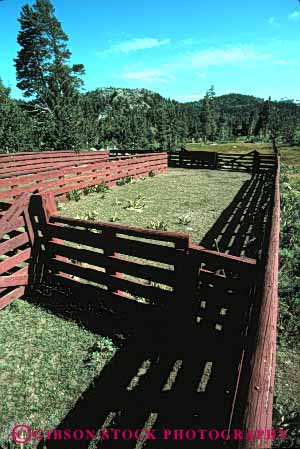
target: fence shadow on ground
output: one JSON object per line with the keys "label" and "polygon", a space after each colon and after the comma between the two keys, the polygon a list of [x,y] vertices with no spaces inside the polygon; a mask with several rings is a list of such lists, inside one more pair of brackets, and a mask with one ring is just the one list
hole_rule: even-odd
{"label": "fence shadow on ground", "polygon": [[203,238],[200,243],[204,247],[237,256],[255,258],[260,258],[263,250],[267,228],[270,222],[270,216],[272,209],[273,183],[273,177],[272,173],[253,174],[250,180],[246,181],[238,193],[230,204],[223,212],[219,218]]}
{"label": "fence shadow on ground", "polygon": [[[146,445],[122,439],[99,442],[97,448],[148,449],[153,448],[166,449],[179,447],[198,448],[213,448],[224,447],[224,441],[200,440],[198,433],[196,440],[163,440],[163,429],[210,429],[213,422],[214,429],[223,429],[228,427],[242,349],[242,339],[225,339],[219,332],[212,332],[208,335],[207,329],[201,334],[197,328],[180,322],[178,317],[162,313],[159,309],[149,317],[148,311],[129,317],[125,324],[124,317],[111,316],[100,309],[92,314],[83,307],[78,308],[78,298],[67,297],[57,292],[45,296],[45,292],[30,292],[30,301],[64,318],[75,320],[91,331],[104,336],[109,336],[120,348],[56,429],[93,429],[98,430],[102,428],[117,429],[156,429],[154,433],[158,440],[148,440]],[[39,444],[38,449],[44,449],[44,443],[48,449],[88,449],[91,441],[50,440]],[[79,299],[84,303],[84,297]]]}
{"label": "fence shadow on ground", "polygon": [[[175,441],[171,438],[163,441],[163,429],[209,429],[213,421],[215,429],[227,428],[233,391],[232,386],[225,383],[230,380],[224,377],[223,368],[225,364],[229,373],[238,365],[237,353],[232,353],[231,368],[229,366],[231,357],[221,340],[212,339],[210,344],[205,343],[195,352],[195,337],[184,329],[177,329],[177,333],[169,332],[167,340],[160,332],[163,324],[161,318],[160,322],[152,323],[152,328],[137,329],[134,338],[128,338],[119,350],[60,424],[56,429],[97,429],[106,428],[123,430],[128,429],[155,429],[155,435],[160,439],[147,441],[146,448],[160,448],[193,447],[217,448],[219,443],[199,440],[199,434],[195,441]],[[87,449],[91,441],[65,441],[51,440],[45,443],[48,449],[67,449],[71,445],[73,449]],[[97,448],[143,448],[142,442],[137,443],[120,439],[113,441],[102,441]],[[213,362],[217,364],[212,376],[209,370]],[[103,326],[100,333],[103,335]],[[41,442],[39,449],[43,447]]]}

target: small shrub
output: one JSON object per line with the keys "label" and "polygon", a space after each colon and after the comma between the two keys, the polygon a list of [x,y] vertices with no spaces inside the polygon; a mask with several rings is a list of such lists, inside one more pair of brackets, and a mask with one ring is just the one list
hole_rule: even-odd
{"label": "small shrub", "polygon": [[142,195],[140,194],[132,200],[128,200],[127,204],[123,207],[126,209],[131,210],[135,210],[142,211],[142,209],[146,206],[145,197]]}
{"label": "small shrub", "polygon": [[99,351],[108,352],[114,352],[116,348],[115,347],[114,343],[110,339],[106,337],[102,337],[102,340],[98,342],[95,343],[95,349]]}
{"label": "small shrub", "polygon": [[187,225],[191,223],[191,219],[189,215],[187,214],[183,216],[179,216],[178,219],[178,224],[185,225]]}
{"label": "small shrub", "polygon": [[88,220],[90,220],[95,221],[98,215],[98,212],[95,210],[91,210],[93,211],[89,211],[86,215],[85,219]]}
{"label": "small shrub", "polygon": [[90,220],[95,221],[98,215],[98,212],[95,210],[93,210],[86,213],[80,214],[79,214],[75,216],[76,219],[85,220]]}
{"label": "small shrub", "polygon": [[122,186],[128,184],[133,183],[134,180],[132,176],[127,176],[125,177],[120,179],[116,182],[117,186]]}
{"label": "small shrub", "polygon": [[75,200],[73,201],[77,201],[76,202],[80,200],[81,194],[81,190],[73,190],[69,192],[66,195],[67,199],[70,201]]}
{"label": "small shrub", "polygon": [[112,214],[114,215],[108,220],[111,222],[116,222],[121,220],[120,216],[116,213]]}
{"label": "small shrub", "polygon": [[100,183],[101,184],[95,186],[95,192],[99,193],[103,193],[106,194],[110,189],[111,191],[111,189],[106,182],[104,182]]}
{"label": "small shrub", "polygon": [[156,174],[152,169],[149,173],[149,177],[154,177]]}
{"label": "small shrub", "polygon": [[86,186],[83,190],[83,194],[86,195],[97,192],[96,187],[98,186]]}
{"label": "small shrub", "polygon": [[118,206],[122,205],[123,201],[118,199],[119,198],[115,198],[113,204],[113,205]]}
{"label": "small shrub", "polygon": [[149,229],[159,230],[163,231],[167,231],[167,227],[168,227],[167,223],[162,220],[155,219],[154,221],[153,219],[147,227]]}

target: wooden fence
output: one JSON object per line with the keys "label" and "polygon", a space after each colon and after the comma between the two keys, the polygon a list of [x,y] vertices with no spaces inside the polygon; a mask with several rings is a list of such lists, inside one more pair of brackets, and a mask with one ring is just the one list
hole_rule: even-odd
{"label": "wooden fence", "polygon": [[[194,151],[183,150],[179,151],[173,151],[168,153],[168,164],[170,167],[185,168],[197,168],[221,170],[227,170],[253,173],[273,171],[276,161],[276,156],[272,154],[268,155],[261,154],[254,150],[243,155],[239,154],[231,154],[209,151]],[[110,153],[111,156],[123,156],[142,153],[141,151],[111,150]],[[148,150],[147,153],[155,154],[154,150]]]}
{"label": "wooden fence", "polygon": [[[105,182],[109,185],[114,185],[118,179],[128,176],[137,177],[147,176],[150,171],[159,172],[164,172],[167,168],[167,153],[157,153],[157,154],[122,157],[118,157],[103,161],[101,156],[100,161],[86,162],[84,157],[80,164],[77,158],[76,166],[74,166],[74,161],[67,163],[70,165],[51,169],[47,165],[47,168],[37,168],[33,174],[24,174],[20,171],[17,175],[8,168],[8,172],[0,177],[0,201],[12,203],[23,191],[30,192],[53,192],[56,196],[63,195],[73,190],[95,185]],[[6,164],[7,160],[2,163]]]}
{"label": "wooden fence", "polygon": [[[1,204],[0,221],[0,310],[15,299],[21,297],[24,292],[24,286],[28,284],[28,263],[31,256],[33,237],[28,212],[28,203],[31,192],[50,192],[55,196],[60,197],[70,191],[105,182],[111,186],[118,180],[126,176],[138,177],[148,175],[150,171],[163,172],[167,169],[167,157],[165,153],[153,155],[146,155],[115,158],[108,161],[96,161],[74,167],[74,161],[70,162],[71,166],[60,168],[48,169],[53,163],[49,161],[48,168],[42,172],[31,174],[12,175],[8,168],[8,176],[0,180],[0,200]],[[5,160],[3,164],[7,162],[8,156],[2,156]],[[19,154],[19,158],[22,162],[23,155]],[[25,159],[28,163],[27,154]]]}
{"label": "wooden fence", "polygon": [[9,208],[4,211],[0,219],[0,310],[14,300],[23,296],[25,290],[25,286],[28,285],[28,265],[31,255],[33,236],[31,229],[31,222],[28,215],[29,193],[23,193]]}
{"label": "wooden fence", "polygon": [[0,154],[0,179],[10,176],[18,176],[28,174],[33,174],[49,170],[58,169],[106,160],[109,158],[109,151],[100,151],[96,152],[92,151],[82,151],[78,152],[70,151],[45,151],[43,152],[23,152],[12,154]]}
{"label": "wooden fence", "polygon": [[[279,252],[280,220],[280,206],[279,161],[276,174],[274,178],[274,195],[270,206],[272,210],[271,218],[268,223],[267,241],[265,243],[265,250],[259,262],[262,268],[261,272],[261,277],[258,281],[257,292],[257,300],[253,312],[253,325],[249,352],[251,355],[248,366],[248,374],[245,381],[249,386],[247,390],[247,407],[244,416],[244,427],[250,429],[272,429],[272,417],[273,397],[275,378],[277,321],[278,309],[278,274]],[[272,443],[266,442],[263,438],[254,444],[249,441],[240,446],[244,449],[262,449],[270,447]]]}
{"label": "wooden fence", "polygon": [[[270,205],[272,212],[262,258],[258,260],[237,257],[210,250],[191,244],[189,236],[184,234],[141,229],[108,223],[72,219],[57,215],[54,197],[68,191],[104,181],[110,184],[127,175],[142,176],[150,171],[165,171],[167,163],[167,154],[157,154],[123,157],[77,167],[70,167],[58,170],[0,180],[0,198],[14,203],[4,207],[0,220],[0,308],[4,307],[16,298],[21,297],[27,284],[32,290],[44,284],[51,288],[57,284],[65,286],[86,311],[102,308],[111,313],[120,315],[129,328],[140,322],[140,328],[148,328],[144,323],[162,322],[162,340],[168,340],[170,331],[179,344],[183,336],[193,336],[192,341],[212,342],[211,353],[203,349],[202,367],[212,359],[212,375],[209,386],[202,397],[197,396],[197,408],[201,405],[207,411],[207,420],[224,428],[242,427],[250,429],[271,428],[276,339],[278,250],[279,228],[279,171],[274,178],[274,197]],[[270,441],[242,441],[240,447],[244,449],[270,447]],[[277,170],[274,162],[270,177]],[[44,194],[29,195],[36,190]],[[223,405],[216,410],[215,403]],[[179,325],[183,332],[178,335]],[[268,158],[268,171],[271,163]]]}
{"label": "wooden fence", "polygon": [[[208,388],[200,395],[193,391],[194,399],[198,401],[198,407],[207,403],[206,412],[215,428],[229,428],[235,412],[235,405],[241,372],[243,368],[245,329],[253,297],[253,291],[258,274],[255,260],[226,255],[191,244],[188,234],[148,230],[103,222],[87,221],[59,216],[56,211],[53,196],[49,195],[32,195],[29,213],[35,218],[32,223],[34,235],[34,257],[29,276],[30,285],[40,290],[45,285],[49,291],[60,285],[68,287],[69,293],[84,311],[93,310],[93,314],[101,310],[119,316],[123,327],[132,332],[138,328],[139,333],[154,327],[160,336],[160,347],[166,346],[171,350],[179,350],[180,345],[190,348],[192,343],[206,341],[207,349],[198,351],[199,365],[205,367],[208,360],[212,360],[212,376]],[[214,406],[217,402],[223,404],[218,412]],[[199,372],[189,373],[197,379]],[[143,403],[143,392],[139,400]],[[226,358],[226,371],[223,366]],[[145,407],[149,406],[145,400]]]}
{"label": "wooden fence", "polygon": [[243,155],[239,154],[228,154],[205,151],[182,151],[180,152],[173,152],[169,153],[169,166],[173,167],[190,168],[203,168],[221,170],[243,171],[245,172],[254,173],[268,171],[273,171],[276,160],[276,155],[262,155],[255,151],[253,151]]}

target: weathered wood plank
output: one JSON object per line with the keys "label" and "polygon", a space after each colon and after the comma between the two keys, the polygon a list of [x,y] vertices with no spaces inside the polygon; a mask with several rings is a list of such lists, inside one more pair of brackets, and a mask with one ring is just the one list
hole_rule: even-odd
{"label": "weathered wood plank", "polygon": [[69,263],[53,259],[48,261],[47,265],[50,269],[65,273],[107,286],[109,289],[125,291],[137,297],[143,297],[158,301],[171,301],[173,297],[173,293],[157,287],[147,286],[132,280],[123,279],[115,276],[108,275],[107,273],[89,268],[76,265]]}
{"label": "weathered wood plank", "polygon": [[175,232],[145,229],[132,226],[126,226],[118,224],[107,222],[96,222],[89,220],[83,220],[60,216],[57,215],[50,218],[50,223],[55,224],[63,224],[71,226],[81,226],[87,228],[93,228],[98,230],[107,229],[114,230],[116,233],[143,238],[147,238],[153,240],[171,242],[175,244],[176,248],[185,249],[189,247],[190,238],[189,234],[179,232]]}
{"label": "weathered wood plank", "polygon": [[[20,287],[18,286],[28,285],[28,266],[26,266],[19,270],[15,273],[13,275],[5,276],[0,276],[0,288],[10,287],[15,286]],[[0,305],[1,303],[1,298],[0,300]]]}
{"label": "weathered wood plank", "polygon": [[25,232],[21,234],[11,238],[6,241],[2,243],[0,243],[0,255],[3,255],[10,251],[14,250],[19,247],[29,242],[28,234]]}
{"label": "weathered wood plank", "polygon": [[2,309],[8,305],[13,301],[22,297],[26,288],[23,286],[20,287],[15,289],[11,291],[5,295],[1,297],[0,298],[0,309]]}
{"label": "weathered wood plank", "polygon": [[57,255],[99,267],[110,268],[115,271],[130,275],[147,280],[165,284],[172,286],[175,285],[176,280],[175,279],[176,275],[174,271],[159,268],[148,265],[121,259],[115,256],[106,256],[89,250],[70,247],[62,244],[58,244],[50,242],[48,248],[49,256],[53,257]]}
{"label": "weathered wood plank", "polygon": [[15,255],[8,258],[0,263],[0,274],[7,272],[7,271],[21,263],[26,261],[30,258],[31,252],[31,248],[28,248],[24,250]]}
{"label": "weathered wood plank", "polygon": [[[272,429],[272,412],[275,370],[276,348],[276,332],[278,308],[278,270],[279,248],[280,218],[279,168],[278,168],[275,181],[275,189],[271,229],[269,237],[269,244],[264,277],[262,296],[262,303],[259,311],[258,322],[256,329],[254,353],[251,361],[250,372],[251,372],[248,393],[247,406],[244,417],[244,426],[249,429]],[[269,448],[272,444],[263,440],[256,440],[255,442],[245,441],[243,445],[243,449],[256,449]]]}

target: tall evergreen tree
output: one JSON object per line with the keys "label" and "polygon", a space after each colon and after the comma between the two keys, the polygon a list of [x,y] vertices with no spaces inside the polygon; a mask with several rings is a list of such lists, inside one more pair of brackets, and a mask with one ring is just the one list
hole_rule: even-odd
{"label": "tall evergreen tree", "polygon": [[214,101],[215,94],[213,85],[207,92],[203,100],[202,108],[200,116],[201,121],[202,125],[202,132],[205,143],[208,139],[210,140],[214,140],[217,131],[216,118],[215,112]]}
{"label": "tall evergreen tree", "polygon": [[[18,42],[21,48],[18,53],[15,63],[17,75],[17,86],[23,91],[23,95],[29,98],[36,113],[43,113],[46,132],[45,139],[49,134],[49,129],[52,137],[48,144],[54,148],[67,148],[76,142],[74,131],[80,124],[80,112],[77,107],[78,101],[78,90],[82,84],[81,76],[85,72],[82,64],[70,66],[69,61],[71,54],[67,47],[68,38],[54,14],[55,10],[50,0],[37,0],[33,7],[26,4],[22,8],[19,20],[21,27],[18,37]],[[61,124],[65,124],[64,132],[61,132]]]}
{"label": "tall evergreen tree", "polygon": [[256,128],[256,134],[259,134],[263,139],[267,138],[269,129],[269,125],[271,109],[271,99],[269,96],[268,100],[264,101],[261,108]]}

